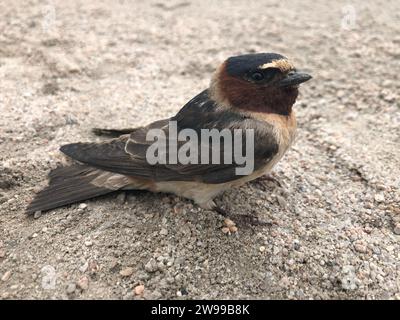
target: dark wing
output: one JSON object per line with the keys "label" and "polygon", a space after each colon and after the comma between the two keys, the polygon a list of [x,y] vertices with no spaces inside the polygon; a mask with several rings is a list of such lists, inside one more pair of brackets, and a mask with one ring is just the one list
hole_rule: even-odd
{"label": "dark wing", "polygon": [[[102,143],[79,143],[63,146],[60,151],[79,161],[104,170],[143,178],[147,178],[157,181],[200,181],[206,183],[222,183],[238,179],[242,177],[236,174],[236,168],[243,166],[235,160],[234,150],[225,150],[222,138],[220,152],[221,165],[211,163],[213,149],[209,148],[209,163],[201,164],[200,151],[198,157],[198,164],[170,164],[168,150],[169,150],[168,139],[172,131],[168,125],[170,121],[176,121],[178,133],[185,129],[193,129],[200,138],[202,129],[215,129],[219,130],[228,129],[233,135],[234,129],[252,129],[254,133],[254,170],[261,168],[278,152],[278,146],[273,133],[273,128],[267,124],[218,107],[214,101],[209,98],[207,89],[191,100],[173,117],[155,122],[145,127],[138,128],[128,136],[128,135]],[[159,141],[165,138],[167,158],[167,163],[150,164],[147,160],[146,153],[154,141],[148,141],[146,137],[150,129],[156,129],[163,134],[158,137]],[[222,163],[227,152],[231,152],[232,163]],[[246,150],[246,139],[242,134],[241,146],[243,151]],[[177,146],[178,150],[189,141],[180,141]],[[200,150],[204,146],[199,143],[195,146]]]}

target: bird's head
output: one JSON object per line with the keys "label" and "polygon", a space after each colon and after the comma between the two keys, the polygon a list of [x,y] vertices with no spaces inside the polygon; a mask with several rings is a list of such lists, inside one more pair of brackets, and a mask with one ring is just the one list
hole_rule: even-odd
{"label": "bird's head", "polygon": [[238,56],[228,58],[217,70],[212,80],[210,87],[213,99],[222,105],[238,108],[244,111],[248,111],[274,113],[285,115],[289,115],[298,95],[298,85],[312,78],[311,76],[305,73],[298,72],[292,63],[284,56],[274,53],[259,53],[257,54],[249,54]]}

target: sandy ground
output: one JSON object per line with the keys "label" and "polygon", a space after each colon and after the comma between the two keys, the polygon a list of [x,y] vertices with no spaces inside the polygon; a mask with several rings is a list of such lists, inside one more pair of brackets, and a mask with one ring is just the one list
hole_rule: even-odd
{"label": "sandy ground", "polygon": [[[399,89],[400,52],[399,1],[350,2],[314,1],[178,1],[165,4],[160,1],[21,1],[1,0],[0,8],[0,298],[133,299],[135,286],[144,284],[144,299],[240,298],[341,299],[400,299],[400,122]],[[141,125],[173,114],[189,99],[207,86],[213,69],[228,56],[248,52],[277,52],[292,57],[298,67],[313,74],[314,79],[303,86],[296,106],[299,128],[296,144],[273,171],[274,181],[260,180],[226,193],[218,199],[230,212],[254,214],[272,224],[266,227],[252,226],[240,228],[237,234],[229,236],[221,233],[222,219],[214,213],[200,209],[188,201],[169,195],[142,193],[116,194],[55,210],[36,219],[27,219],[23,209],[37,190],[46,183],[46,173],[62,161],[59,146],[68,142],[100,140],[89,131],[93,127],[124,127]]]}

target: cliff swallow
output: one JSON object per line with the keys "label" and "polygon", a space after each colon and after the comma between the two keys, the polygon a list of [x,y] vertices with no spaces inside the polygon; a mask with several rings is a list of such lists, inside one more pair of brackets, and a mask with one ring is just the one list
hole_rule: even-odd
{"label": "cliff swallow", "polygon": [[[232,187],[236,187],[255,179],[269,172],[282,157],[295,139],[296,121],[292,108],[297,98],[299,85],[312,77],[308,74],[299,72],[287,58],[279,54],[271,53],[259,53],[242,55],[228,58],[215,72],[208,88],[193,98],[173,117],[157,121],[140,128],[120,130],[96,129],[97,134],[121,135],[116,138],[100,143],[74,143],[62,146],[60,150],[66,155],[77,161],[75,165],[55,169],[49,173],[49,185],[38,193],[27,209],[28,214],[51,209],[99,196],[118,190],[148,190],[154,192],[172,193],[192,200],[202,208],[220,211],[213,200],[216,196]],[[170,136],[183,133],[185,129],[200,135],[204,129],[216,129],[218,133],[226,129],[234,135],[234,131],[253,132],[252,169],[249,174],[238,174],[237,170],[242,164],[234,157],[232,162],[217,161],[203,162],[199,161],[200,155],[196,154],[192,160],[197,157],[197,161],[183,163],[176,160],[176,154],[172,155]],[[158,140],[163,139],[170,144],[162,151],[158,150],[159,156],[163,153],[167,161],[155,163],[149,160],[149,149],[157,139],[149,139],[149,132],[159,132]],[[223,147],[219,152],[222,160],[229,153],[234,154],[234,150]],[[252,144],[243,136],[239,146],[246,148]],[[196,140],[195,146],[203,150],[202,142]],[[186,140],[177,142],[176,148],[182,146]],[[170,123],[175,123],[173,134]]]}

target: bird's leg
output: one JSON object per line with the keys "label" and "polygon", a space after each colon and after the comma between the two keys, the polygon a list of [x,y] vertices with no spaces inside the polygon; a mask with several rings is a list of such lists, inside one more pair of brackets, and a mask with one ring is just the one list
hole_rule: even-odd
{"label": "bird's leg", "polygon": [[93,128],[92,131],[96,136],[116,137],[118,137],[125,134],[128,134],[135,130],[136,129],[111,129],[97,128]]}

